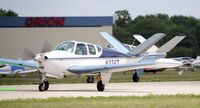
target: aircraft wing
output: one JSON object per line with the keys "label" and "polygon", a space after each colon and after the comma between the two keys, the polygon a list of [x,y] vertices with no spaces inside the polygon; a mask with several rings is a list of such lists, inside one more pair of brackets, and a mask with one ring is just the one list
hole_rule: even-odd
{"label": "aircraft wing", "polygon": [[29,70],[20,71],[15,74],[24,74],[28,73],[37,72],[39,70],[35,69],[27,69]]}
{"label": "aircraft wing", "polygon": [[134,69],[138,69],[139,67],[139,69],[150,65],[155,65],[155,62],[147,62],[145,63],[138,63],[122,64],[115,64],[105,65],[101,65],[85,66],[73,66],[67,69],[69,71],[76,74],[83,74],[88,73],[103,72],[109,70],[111,72],[117,72],[121,71],[122,67],[124,71],[124,68],[127,68],[127,70],[130,70],[130,68],[134,70]]}
{"label": "aircraft wing", "polygon": [[117,51],[122,53],[127,54],[129,51],[124,45],[115,38],[106,32],[100,32],[101,36],[109,42]]}
{"label": "aircraft wing", "polygon": [[172,49],[181,41],[186,37],[184,36],[177,36],[173,38],[169,41],[159,48],[156,52],[161,53],[166,53],[170,51]]}
{"label": "aircraft wing", "polygon": [[10,71],[4,70],[0,70],[0,74],[6,75],[10,75],[12,73]]}
{"label": "aircraft wing", "polygon": [[37,63],[33,60],[16,60],[12,59],[0,58],[0,63],[3,64],[8,64],[16,66],[21,66],[33,68],[37,68]]}
{"label": "aircraft wing", "polygon": [[30,69],[28,70],[17,70],[13,72],[14,71],[8,70],[0,70],[0,74],[8,75],[15,74],[23,74],[30,73],[38,71],[37,69]]}

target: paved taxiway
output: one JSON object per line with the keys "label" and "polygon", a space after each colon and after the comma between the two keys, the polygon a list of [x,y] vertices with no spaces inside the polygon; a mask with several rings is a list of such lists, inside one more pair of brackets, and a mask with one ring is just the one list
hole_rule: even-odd
{"label": "paved taxiway", "polygon": [[92,84],[83,84],[85,83],[79,84],[50,84],[50,87],[48,91],[44,92],[39,92],[38,89],[38,85],[16,85],[0,86],[0,88],[5,88],[3,87],[10,88],[14,88],[17,90],[11,91],[0,91],[0,100],[10,99],[25,98],[38,98],[59,97],[77,97],[81,96],[82,97],[103,96],[143,96],[152,94],[157,95],[165,95],[186,94],[200,94],[200,81],[190,81],[188,82],[149,82],[129,83],[112,83],[106,84],[106,88],[104,92],[98,92],[96,89],[96,83]]}

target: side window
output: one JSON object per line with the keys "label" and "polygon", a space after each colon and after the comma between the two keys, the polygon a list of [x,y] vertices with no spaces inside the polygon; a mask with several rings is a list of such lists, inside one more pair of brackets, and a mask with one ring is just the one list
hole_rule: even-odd
{"label": "side window", "polygon": [[87,49],[85,44],[77,44],[77,45],[75,53],[77,55],[87,55]]}
{"label": "side window", "polygon": [[98,53],[102,52],[101,51],[101,49],[98,45],[97,47]]}
{"label": "side window", "polygon": [[96,55],[96,51],[94,46],[92,45],[88,45],[89,53],[91,55]]}

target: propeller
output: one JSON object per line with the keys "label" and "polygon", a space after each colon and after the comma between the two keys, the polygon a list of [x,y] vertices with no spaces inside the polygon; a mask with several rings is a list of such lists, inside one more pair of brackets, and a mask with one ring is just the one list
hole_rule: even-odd
{"label": "propeller", "polygon": [[22,60],[27,60],[34,59],[35,55],[30,49],[26,48],[25,48],[22,56]]}
{"label": "propeller", "polygon": [[42,48],[41,53],[44,53],[52,50],[53,48],[52,44],[50,44],[50,42],[46,40],[45,40]]}
{"label": "propeller", "polygon": [[[27,60],[34,59],[36,56],[30,49],[26,48],[25,47],[22,57],[23,60]],[[53,46],[51,45],[49,41],[45,40],[41,49],[40,53],[41,57],[43,57],[43,53],[50,51],[53,49]],[[47,58],[46,56],[45,59]]]}
{"label": "propeller", "polygon": [[38,62],[39,67],[38,65],[38,67],[37,76],[40,81],[42,78],[42,77],[41,73],[42,75],[41,71],[43,71],[39,68],[43,67],[43,64],[44,60],[48,59],[48,57],[43,55],[45,54],[44,53],[52,50],[53,48],[53,46],[46,40],[45,40],[41,49],[40,53],[36,55],[36,54],[33,53],[30,49],[26,48],[24,50],[22,57],[23,60],[28,60],[33,59],[37,62]]}

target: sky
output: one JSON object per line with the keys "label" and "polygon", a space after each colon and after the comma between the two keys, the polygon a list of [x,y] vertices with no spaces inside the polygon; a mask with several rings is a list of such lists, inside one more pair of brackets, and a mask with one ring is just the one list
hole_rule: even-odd
{"label": "sky", "polygon": [[125,9],[129,11],[130,15],[134,18],[140,15],[154,14],[161,13],[167,14],[171,16],[176,15],[193,16],[197,18],[200,18],[200,0],[0,0],[0,8],[7,9],[5,10],[10,9],[16,12],[21,16],[113,16],[115,11],[119,10],[123,10]]}

